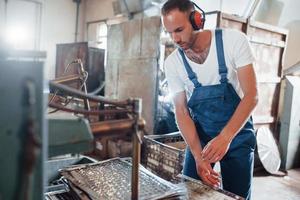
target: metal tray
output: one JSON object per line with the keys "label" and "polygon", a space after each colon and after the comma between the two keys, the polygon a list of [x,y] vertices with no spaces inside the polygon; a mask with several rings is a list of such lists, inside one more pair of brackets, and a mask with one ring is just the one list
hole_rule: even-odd
{"label": "metal tray", "polygon": [[[131,199],[131,163],[119,158],[114,158],[106,161],[66,168],[61,170],[61,174],[74,185],[86,193],[92,200],[107,199]],[[166,181],[153,174],[144,168],[140,166],[139,177],[139,199],[143,200],[147,199],[151,199],[174,198],[184,194],[186,191],[172,183]]]}

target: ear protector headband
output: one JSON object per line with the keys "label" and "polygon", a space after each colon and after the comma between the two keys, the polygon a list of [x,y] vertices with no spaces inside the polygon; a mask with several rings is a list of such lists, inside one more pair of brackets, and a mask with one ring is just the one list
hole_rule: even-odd
{"label": "ear protector headband", "polygon": [[189,18],[190,20],[190,22],[194,30],[198,30],[203,29],[205,21],[205,12],[198,6],[193,2],[191,2],[195,5],[193,6],[197,8],[202,12],[200,13],[199,11],[195,10],[192,11]]}

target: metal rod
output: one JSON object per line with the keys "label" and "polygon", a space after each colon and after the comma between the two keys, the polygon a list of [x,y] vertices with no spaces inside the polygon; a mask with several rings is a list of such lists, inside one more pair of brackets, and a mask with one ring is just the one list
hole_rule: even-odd
{"label": "metal rod", "polygon": [[140,99],[134,99],[133,102],[133,106],[135,114],[136,114],[135,119],[135,123],[134,128],[135,134],[134,132],[132,136],[133,142],[133,151],[132,166],[131,185],[131,190],[132,194],[131,198],[132,200],[136,200],[138,199],[139,187],[139,169],[140,157],[141,141],[139,137],[139,122],[141,117],[142,107],[142,100]]}
{"label": "metal rod", "polygon": [[[80,74],[85,74],[85,72],[82,61],[80,59],[79,62],[79,66],[80,64],[79,70]],[[84,99],[84,101],[85,109],[90,110],[90,104],[88,99]],[[83,81],[82,84],[83,88],[82,88],[85,94],[89,93],[87,92],[87,88],[86,81]],[[86,71],[86,73],[86,79],[88,76]]]}
{"label": "metal rod", "polygon": [[131,112],[127,110],[116,110],[118,109],[110,110],[100,110],[94,111],[90,110],[90,111],[82,109],[76,109],[68,108],[62,105],[51,102],[49,105],[50,107],[58,109],[63,111],[70,112],[78,114],[91,115],[103,115],[120,114],[125,114]]}
{"label": "metal rod", "polygon": [[74,96],[81,98],[85,98],[90,100],[93,101],[110,104],[120,107],[128,107],[130,100],[119,101],[115,100],[111,100],[107,98],[100,96],[95,96],[87,94],[67,86],[50,81],[49,84],[50,88],[57,89],[62,91],[66,94]]}
{"label": "metal rod", "polygon": [[78,81],[82,79],[83,77],[83,76],[75,74],[71,74],[73,75],[68,75],[56,78],[57,79],[52,80],[53,82],[61,84],[61,83],[65,83],[69,82]]}
{"label": "metal rod", "polygon": [[94,134],[111,132],[115,131],[124,130],[132,130],[135,122],[134,119],[122,119],[120,120],[114,120],[106,121],[91,123],[90,124],[91,129]]}
{"label": "metal rod", "polygon": [[76,16],[75,31],[75,42],[77,42],[78,30],[79,16],[79,8],[81,1],[82,0],[74,0],[76,3]]}
{"label": "metal rod", "polygon": [[131,199],[133,200],[137,200],[138,199],[139,187],[138,189],[139,183],[139,172],[140,154],[141,145],[139,142],[138,135],[137,135],[138,130],[136,130],[136,133],[132,135],[133,143],[133,155],[132,172],[132,176],[131,187],[132,195]]}

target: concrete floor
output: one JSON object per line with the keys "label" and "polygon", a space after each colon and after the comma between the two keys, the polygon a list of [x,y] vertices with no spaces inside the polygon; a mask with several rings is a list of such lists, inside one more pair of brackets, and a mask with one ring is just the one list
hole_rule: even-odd
{"label": "concrete floor", "polygon": [[253,187],[252,196],[252,200],[300,200],[300,168],[296,169],[288,170],[288,175],[287,175],[283,177],[272,176],[268,174],[268,173],[264,171],[256,172],[254,174]]}

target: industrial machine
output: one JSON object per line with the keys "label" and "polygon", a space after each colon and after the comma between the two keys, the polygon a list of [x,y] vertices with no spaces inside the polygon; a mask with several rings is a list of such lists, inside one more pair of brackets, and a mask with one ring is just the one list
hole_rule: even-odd
{"label": "industrial machine", "polygon": [[[18,55],[18,60],[8,55],[1,57],[0,64],[1,68],[0,79],[0,90],[2,94],[0,110],[1,111],[0,118],[1,123],[0,128],[1,155],[0,156],[1,165],[0,186],[0,199],[43,199],[45,190],[50,172],[49,166],[66,166],[66,159],[53,158],[60,155],[81,153],[90,150],[92,147],[93,138],[113,134],[132,134],[133,146],[132,175],[132,199],[137,199],[138,193],[138,177],[140,154],[141,135],[145,123],[141,116],[141,99],[129,99],[124,101],[110,100],[103,97],[93,96],[54,82],[50,82],[50,88],[54,90],[58,90],[62,93],[78,98],[82,98],[84,102],[93,101],[99,102],[103,105],[111,105],[109,110],[104,110],[90,111],[88,106],[84,109],[71,109],[52,101],[48,106],[58,109],[73,113],[77,115],[57,113],[49,115],[46,120],[46,108],[45,99],[49,96],[43,92],[48,90],[43,75],[43,62],[37,61],[41,58],[45,58],[45,54],[37,52],[18,52],[14,56]],[[102,115],[104,120],[91,124],[86,117],[90,115]],[[127,118],[112,119],[110,115],[122,114]],[[51,159],[48,162],[48,155]]]}
{"label": "industrial machine", "polygon": [[[132,174],[131,178],[132,182],[131,186],[132,188],[132,199],[138,199],[138,175],[140,159],[140,148],[142,131],[145,123],[141,116],[141,99],[130,99],[123,101],[110,100],[103,97],[91,95],[58,83],[50,82],[50,88],[55,91],[58,90],[64,94],[90,101],[98,102],[104,104],[110,105],[109,110],[100,110],[92,111],[87,109],[77,108],[69,108],[54,102],[49,103],[50,107],[68,112],[85,115],[99,115],[104,116],[104,120],[92,123],[89,124],[90,130],[93,134],[94,137],[99,137],[113,134],[118,135],[132,133],[133,149],[132,170]],[[79,141],[74,142],[74,138],[78,139],[80,136],[82,141],[84,141],[86,134],[78,135],[79,131],[80,123],[84,124],[83,120],[77,120],[77,124],[68,123],[72,128],[70,129],[78,131],[76,137],[70,135],[66,137],[61,134],[53,133],[67,140],[66,144],[74,146],[75,150],[82,147],[85,143],[82,143],[78,146]],[[53,142],[53,146],[57,145],[51,152],[51,145],[50,148],[50,153],[56,154],[57,153],[67,153],[66,150],[71,150],[64,145],[60,146],[55,141],[59,143],[63,141],[56,139]],[[67,119],[63,118],[64,122],[56,118],[55,121],[50,120],[49,123],[56,123],[57,126],[60,123],[62,134],[67,128]],[[116,114],[122,114],[127,118],[116,119],[110,117]],[[52,131],[50,131],[48,136],[52,137]],[[84,128],[82,132],[83,134],[85,129]]]}

